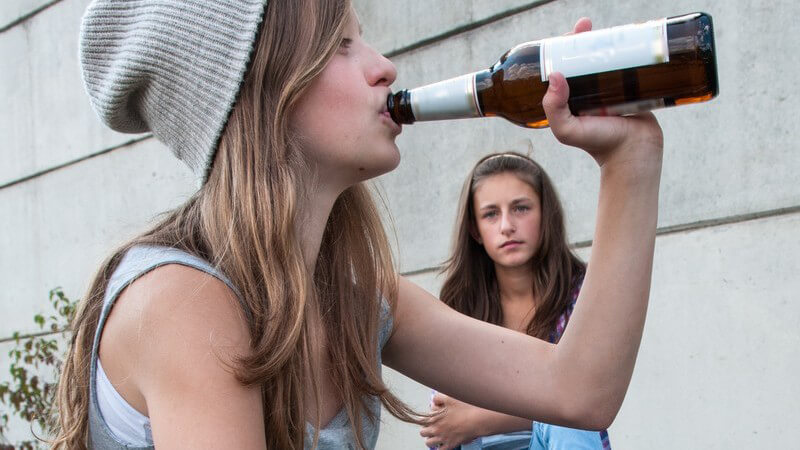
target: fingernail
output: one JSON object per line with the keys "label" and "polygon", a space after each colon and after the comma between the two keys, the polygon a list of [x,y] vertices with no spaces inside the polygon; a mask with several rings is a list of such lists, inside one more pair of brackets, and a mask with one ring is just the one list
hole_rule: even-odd
{"label": "fingernail", "polygon": [[551,77],[549,81],[549,86],[551,90],[555,92],[558,91],[559,87],[558,81],[557,77]]}

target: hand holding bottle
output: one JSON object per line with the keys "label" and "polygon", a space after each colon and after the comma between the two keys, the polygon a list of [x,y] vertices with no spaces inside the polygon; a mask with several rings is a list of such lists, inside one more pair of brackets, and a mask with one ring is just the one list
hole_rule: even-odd
{"label": "hand holding bottle", "polygon": [[653,114],[649,112],[628,116],[573,116],[567,103],[569,96],[569,86],[562,74],[556,72],[551,75],[549,87],[543,101],[543,106],[553,133],[558,140],[564,144],[581,148],[594,157],[602,169],[611,161],[621,161],[627,163],[639,162],[660,169],[661,157],[663,146],[663,135],[660,127]]}
{"label": "hand holding bottle", "polygon": [[[628,162],[638,161],[656,164],[660,169],[661,155],[663,147],[663,136],[659,125],[652,113],[647,112],[629,116],[574,116],[568,106],[569,92],[569,84],[561,73],[556,72],[551,74],[548,89],[543,99],[542,104],[550,126],[556,138],[564,144],[581,148],[594,157],[602,168],[611,158],[622,159]],[[574,34],[591,31],[592,25],[590,19],[584,17],[578,20],[570,34]]]}

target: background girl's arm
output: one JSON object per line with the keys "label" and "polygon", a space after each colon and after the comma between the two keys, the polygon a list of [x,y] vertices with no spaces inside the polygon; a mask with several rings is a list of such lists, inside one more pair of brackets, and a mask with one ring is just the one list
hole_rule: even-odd
{"label": "background girl's arm", "polygon": [[438,446],[443,449],[452,448],[460,444],[472,441],[478,437],[532,429],[532,420],[492,411],[468,404],[440,393],[436,393],[433,398],[432,412],[440,411],[440,414],[435,415],[430,418],[427,425],[422,428],[420,435],[426,439],[425,444],[429,447]]}
{"label": "background girl's arm", "polygon": [[573,117],[566,105],[569,89],[563,76],[554,73],[544,103],[553,133],[562,143],[582,148],[595,158],[600,167],[600,190],[594,242],[586,276],[570,325],[557,346],[458,314],[412,283],[400,279],[394,332],[384,350],[384,360],[388,365],[437,390],[483,408],[544,422],[586,429],[604,429],[610,425],[619,409],[630,381],[643,329],[649,293],[657,217],[662,141],[661,131],[652,113],[629,117]]}

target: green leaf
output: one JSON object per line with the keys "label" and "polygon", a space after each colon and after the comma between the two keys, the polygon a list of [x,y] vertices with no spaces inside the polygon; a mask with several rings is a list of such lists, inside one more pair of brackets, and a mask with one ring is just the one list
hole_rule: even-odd
{"label": "green leaf", "polygon": [[[7,366],[12,381],[0,382],[0,442],[4,442],[4,433],[7,429],[7,422],[12,414],[43,430],[47,428],[47,419],[55,399],[56,377],[60,370],[65,355],[59,349],[59,339],[69,339],[69,324],[75,313],[77,304],[65,296],[61,288],[54,288],[49,293],[52,308],[49,314],[35,314],[33,320],[40,328],[60,333],[61,337],[50,339],[46,336],[22,338],[22,332],[16,331],[11,335],[16,345],[8,351],[9,360]],[[12,448],[40,448],[37,441],[16,442]],[[0,450],[5,450],[7,446],[0,444]]]}

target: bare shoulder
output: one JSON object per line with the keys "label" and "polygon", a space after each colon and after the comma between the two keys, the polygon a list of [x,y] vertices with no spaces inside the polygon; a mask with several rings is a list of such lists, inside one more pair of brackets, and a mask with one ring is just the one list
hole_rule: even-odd
{"label": "bare shoulder", "polygon": [[262,403],[259,386],[243,386],[235,376],[239,357],[250,356],[251,348],[247,320],[236,296],[228,286],[216,277],[196,269],[176,264],[169,264],[151,271],[128,286],[120,296],[110,315],[101,341],[100,356],[112,382],[125,399],[141,412],[150,417],[155,446],[200,448],[231,445],[237,448],[263,448],[264,442]]}
{"label": "bare shoulder", "polygon": [[[100,357],[111,382],[130,405],[151,418],[154,439],[162,444],[187,439],[187,432],[196,438],[204,435],[201,424],[205,424],[206,432],[228,437],[235,432],[236,424],[247,423],[254,431],[236,437],[251,443],[263,438],[263,422],[259,413],[262,409],[259,386],[243,386],[235,376],[237,358],[249,355],[251,350],[247,321],[236,296],[226,284],[210,274],[182,265],[170,264],[151,271],[128,286],[117,300],[104,329],[100,349]],[[184,421],[185,427],[176,430],[175,425]]]}
{"label": "bare shoulder", "polygon": [[171,360],[194,356],[198,350],[221,352],[220,356],[238,357],[249,348],[249,336],[245,316],[235,295],[227,285],[212,275],[193,268],[177,264],[170,264],[155,269],[139,278],[125,289],[117,300],[104,329],[101,350],[101,357],[106,365],[106,347],[115,347],[127,356],[137,355],[136,367],[128,368],[134,371],[150,360],[161,360],[165,358],[164,352],[183,350],[178,354],[168,355]]}

